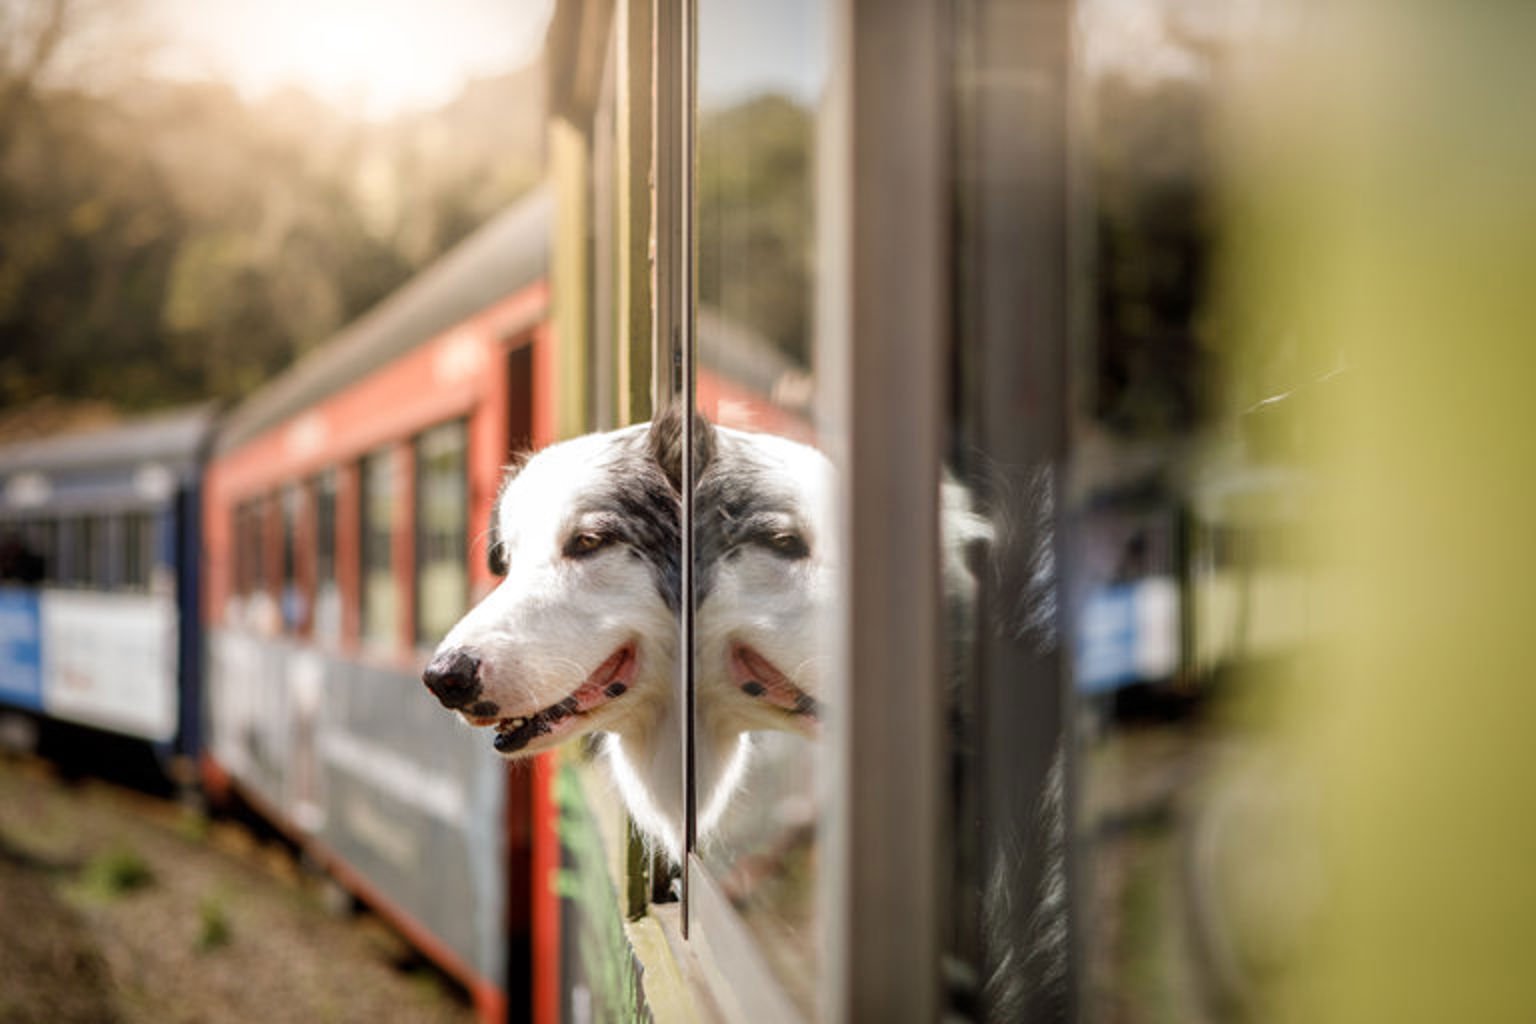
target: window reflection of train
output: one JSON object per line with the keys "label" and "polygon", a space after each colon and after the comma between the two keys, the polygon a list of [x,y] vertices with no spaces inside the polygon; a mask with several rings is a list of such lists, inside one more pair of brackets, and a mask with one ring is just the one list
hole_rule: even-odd
{"label": "window reflection of train", "polygon": [[1290,470],[1245,466],[1204,475],[1198,482],[1178,492],[1152,487],[1108,495],[1086,502],[1081,524],[1075,683],[1083,694],[1106,696],[1129,690],[1192,698],[1230,670],[1256,667],[1296,652],[1314,624],[1305,619],[1311,577],[1298,541],[1297,516],[1286,510],[1305,489]]}
{"label": "window reflection of train", "polygon": [[[550,200],[541,191],[514,205],[283,375],[221,416],[206,408],[0,448],[0,706],[21,727],[68,722],[143,742],[169,774],[257,811],[469,990],[484,1020],[524,1017],[535,961],[556,970],[557,898],[531,883],[560,856],[544,766],[509,768],[420,693],[419,672],[436,640],[493,581],[485,564],[483,518],[511,453],[557,438],[559,349],[549,325]],[[731,327],[701,315],[701,331],[722,335],[720,365],[699,368],[699,405],[724,423],[795,431],[783,410],[804,380],[787,361],[730,344]]]}

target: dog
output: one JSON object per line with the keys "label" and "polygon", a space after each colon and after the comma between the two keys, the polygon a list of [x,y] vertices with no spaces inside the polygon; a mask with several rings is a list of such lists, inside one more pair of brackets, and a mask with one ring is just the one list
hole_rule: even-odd
{"label": "dog", "polygon": [[711,448],[713,456],[699,478],[694,509],[698,550],[697,683],[701,722],[721,736],[760,730],[791,731],[814,739],[823,713],[821,696],[828,648],[825,632],[836,588],[838,565],[834,509],[836,479],[831,462],[818,449],[781,437],[716,427]]}
{"label": "dog", "polygon": [[[447,633],[422,675],[436,699],[474,726],[494,729],[494,748],[506,758],[524,758],[596,732],[617,788],[637,826],[677,864],[683,854],[682,706],[677,693],[681,586],[682,416],[672,411],[652,422],[555,444],[510,467],[492,510],[488,556],[500,583]],[[814,734],[819,715],[815,624],[831,593],[830,463],[814,449],[779,438],[714,427],[697,419],[694,440],[696,476],[696,693],[695,770],[701,839],[718,824],[747,767],[751,730],[767,728]]]}

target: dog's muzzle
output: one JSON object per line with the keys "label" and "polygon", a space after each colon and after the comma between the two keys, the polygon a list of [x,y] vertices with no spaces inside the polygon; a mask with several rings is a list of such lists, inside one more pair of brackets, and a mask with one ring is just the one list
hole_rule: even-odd
{"label": "dog's muzzle", "polygon": [[454,648],[447,651],[438,653],[427,666],[422,675],[423,682],[444,707],[455,710],[464,708],[477,700],[481,693],[479,674],[480,660],[462,648]]}

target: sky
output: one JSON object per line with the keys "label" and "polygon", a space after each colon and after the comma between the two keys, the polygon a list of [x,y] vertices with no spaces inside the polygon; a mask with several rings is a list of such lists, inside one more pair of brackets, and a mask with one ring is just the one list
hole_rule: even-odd
{"label": "sky", "polygon": [[729,106],[756,95],[779,92],[805,103],[814,102],[826,84],[828,32],[828,5],[812,0],[699,0],[698,88],[700,105],[706,110]]}
{"label": "sky", "polygon": [[348,112],[373,119],[433,107],[451,98],[469,78],[515,69],[534,56],[542,44],[553,0],[140,0],[148,30],[161,42],[153,64],[158,72],[176,77],[224,79],[252,100],[295,84]]}

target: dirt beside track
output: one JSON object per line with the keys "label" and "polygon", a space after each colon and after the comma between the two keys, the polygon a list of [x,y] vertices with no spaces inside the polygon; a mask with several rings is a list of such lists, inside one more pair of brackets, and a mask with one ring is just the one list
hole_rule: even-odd
{"label": "dirt beside track", "polygon": [[327,912],[324,886],[298,869],[290,849],[233,821],[213,820],[168,801],[95,779],[68,780],[46,761],[0,755],[0,1024],[79,1024],[189,1022],[467,1022],[474,1019],[463,993],[421,962],[395,934],[370,915]]}

